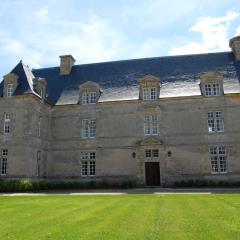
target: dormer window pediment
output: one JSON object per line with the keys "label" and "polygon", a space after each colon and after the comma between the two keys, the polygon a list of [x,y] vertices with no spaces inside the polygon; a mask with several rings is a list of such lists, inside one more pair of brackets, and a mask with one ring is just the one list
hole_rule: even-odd
{"label": "dormer window pediment", "polygon": [[208,72],[200,76],[201,83],[200,84],[201,91],[203,96],[209,97],[214,96],[221,96],[224,94],[223,89],[223,74],[218,72]]}
{"label": "dormer window pediment", "polygon": [[100,86],[96,83],[91,81],[87,81],[89,82],[86,82],[80,86],[80,98],[79,103],[83,105],[94,104],[96,104],[97,103],[100,96]]}
{"label": "dormer window pediment", "polygon": [[160,79],[157,77],[151,75],[147,75],[140,79],[139,80],[139,97],[140,99],[149,101],[156,100],[159,98],[160,90]]}

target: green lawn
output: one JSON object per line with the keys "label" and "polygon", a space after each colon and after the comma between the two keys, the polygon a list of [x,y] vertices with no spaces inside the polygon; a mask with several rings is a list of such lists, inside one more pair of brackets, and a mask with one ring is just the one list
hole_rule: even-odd
{"label": "green lawn", "polygon": [[44,196],[32,197],[28,196],[8,197],[0,197],[0,239],[7,240],[39,240],[52,239],[61,240],[66,239],[70,240],[79,239],[115,239],[134,239],[138,240],[143,239],[147,239],[151,240],[158,239],[168,239],[175,240],[182,239],[186,240],[193,239],[215,239],[219,240],[224,239],[240,239],[240,194],[219,195],[131,195],[109,196]]}

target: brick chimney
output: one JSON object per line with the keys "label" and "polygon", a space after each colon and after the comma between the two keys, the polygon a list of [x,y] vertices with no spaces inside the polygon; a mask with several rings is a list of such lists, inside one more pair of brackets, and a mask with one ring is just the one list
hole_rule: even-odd
{"label": "brick chimney", "polygon": [[71,71],[73,64],[74,66],[75,60],[72,55],[64,55],[60,56],[60,75],[68,75],[72,72]]}
{"label": "brick chimney", "polygon": [[236,60],[240,61],[240,36],[235,36],[237,37],[232,38],[229,43],[229,47],[231,48]]}

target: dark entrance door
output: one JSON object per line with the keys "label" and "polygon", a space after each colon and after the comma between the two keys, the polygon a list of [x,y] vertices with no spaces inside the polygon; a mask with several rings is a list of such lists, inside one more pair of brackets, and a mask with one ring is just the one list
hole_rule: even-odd
{"label": "dark entrance door", "polygon": [[146,185],[149,186],[159,186],[160,184],[160,169],[159,162],[145,162],[145,171]]}

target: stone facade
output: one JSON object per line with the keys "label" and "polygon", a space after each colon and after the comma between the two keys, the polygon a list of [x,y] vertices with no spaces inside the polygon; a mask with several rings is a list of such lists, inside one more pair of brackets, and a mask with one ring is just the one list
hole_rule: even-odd
{"label": "stone facade", "polygon": [[[200,179],[234,181],[239,181],[240,173],[240,127],[239,123],[240,113],[240,92],[225,93],[223,73],[210,71],[202,74],[198,79],[200,95],[185,95],[180,97],[174,96],[161,98],[161,78],[147,74],[138,79],[139,99],[116,101],[100,101],[102,92],[101,85],[90,79],[77,87],[79,98],[75,104],[53,104],[47,99],[48,79],[40,80],[38,86],[43,86],[46,93],[46,100],[39,96],[38,91],[25,92],[6,97],[5,93],[6,87],[5,81],[18,80],[20,87],[22,75],[17,77],[15,73],[4,79],[3,94],[0,100],[0,123],[0,150],[8,149],[7,156],[1,155],[1,178],[57,179],[66,180],[100,180],[119,181],[129,179],[134,179],[140,184],[151,185],[146,182],[147,174],[155,174],[156,170],[146,172],[146,163],[159,162],[159,182],[152,185],[166,184],[181,180]],[[6,132],[5,126],[6,114],[10,114],[10,131]],[[217,154],[211,155],[211,147],[216,149]],[[4,169],[3,159],[7,159],[6,169]],[[223,115],[218,121],[219,111]],[[218,149],[224,147],[224,154]],[[87,165],[84,174],[84,160]],[[208,88],[212,91],[210,95],[207,94]],[[81,101],[85,92],[85,102]],[[144,94],[151,97],[146,100]],[[210,113],[217,114],[211,118]],[[64,75],[72,73],[64,71]],[[214,169],[214,156],[216,161]],[[34,86],[34,78],[31,82]],[[27,83],[31,84],[29,78]],[[239,81],[238,77],[234,77]]]}

